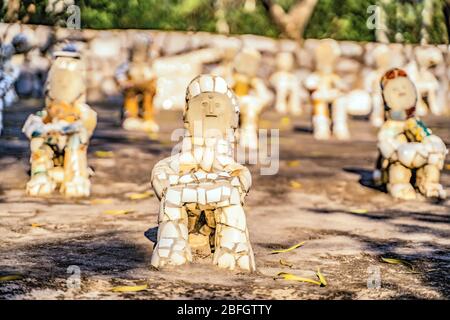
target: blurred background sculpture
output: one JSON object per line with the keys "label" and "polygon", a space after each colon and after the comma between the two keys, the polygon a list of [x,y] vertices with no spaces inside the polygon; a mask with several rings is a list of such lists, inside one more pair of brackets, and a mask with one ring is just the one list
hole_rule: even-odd
{"label": "blurred background sculpture", "polygon": [[236,267],[249,271],[255,270],[254,256],[250,243],[243,203],[251,185],[251,176],[249,170],[234,160],[235,131],[238,126],[239,108],[237,99],[223,78],[209,75],[201,75],[192,80],[187,90],[184,120],[186,129],[180,152],[157,163],[152,172],[152,185],[161,203],[159,217],[159,225],[157,242],[154,248],[151,263],[154,267],[161,267],[165,265],[180,265],[192,261],[192,251],[207,257],[213,252],[213,263],[220,267],[232,270]]}
{"label": "blurred background sculpture", "polygon": [[87,151],[89,140],[96,126],[96,113],[86,104],[85,69],[84,64],[79,55],[71,46],[62,51],[55,53],[55,58],[50,69],[46,85],[45,96],[45,108],[37,114],[29,116],[23,128],[23,132],[30,139],[31,159],[31,178],[26,186],[27,194],[34,196],[42,196],[51,194],[58,186],[61,193],[69,197],[78,197],[89,196],[90,190],[89,169],[87,163]]}
{"label": "blurred background sculpture", "polygon": [[239,142],[240,146],[253,150],[258,150],[258,136],[257,131],[258,127],[259,117],[264,107],[268,106],[272,99],[272,94],[266,86],[263,79],[257,76],[261,61],[261,54],[256,50],[248,48],[243,48],[237,55],[235,59],[234,68],[233,81],[232,86],[235,93],[238,98],[240,106],[240,121]]}
{"label": "blurred background sculpture", "polygon": [[297,77],[293,71],[295,64],[293,53],[288,52],[279,52],[276,57],[276,71],[270,78],[270,82],[275,91],[276,96],[275,105],[275,109],[282,114],[288,113],[295,116],[301,114],[300,97],[300,90],[301,84]]}
{"label": "blurred background sculpture", "polygon": [[148,132],[157,132],[159,129],[154,117],[154,104],[153,102],[156,91],[156,76],[153,70],[150,55],[151,39],[143,35],[137,35],[130,50],[129,62],[123,64],[117,69],[116,76],[117,81],[124,92],[123,128],[127,130],[142,130]]}
{"label": "blurred background sculpture", "polygon": [[20,74],[20,67],[13,64],[11,60],[14,55],[27,52],[29,49],[29,45],[26,37],[22,34],[18,34],[13,38],[11,43],[4,43],[0,42],[0,136],[3,128],[3,109],[12,106],[18,99],[14,85]]}
{"label": "blurred background sculpture", "polygon": [[439,82],[436,77],[430,69],[434,67],[443,61],[442,53],[438,48],[429,46],[423,47],[415,47],[414,52],[415,60],[413,60],[405,67],[408,73],[415,85],[417,90],[418,101],[416,109],[417,116],[424,116],[429,112],[435,115],[442,115],[445,111],[445,107],[438,98],[438,91],[440,88]]}
{"label": "blurred background sculpture", "polygon": [[445,158],[447,151],[444,142],[427,128],[422,121],[414,116],[417,99],[417,92],[415,86],[402,69],[392,69],[385,74],[381,81],[381,86],[386,112],[386,120],[378,135],[378,147],[380,154],[377,165],[377,169],[374,173],[374,179],[377,184],[385,185],[389,193],[394,197],[402,199],[413,199],[417,198],[415,188],[426,197],[446,198],[446,192],[439,182],[440,172],[443,168]]}
{"label": "blurred background sculpture", "polygon": [[330,138],[331,132],[339,139],[348,139],[350,135],[348,128],[347,121],[346,101],[342,93],[343,89],[340,78],[334,71],[336,61],[340,55],[340,49],[336,41],[330,39],[320,40],[320,42],[315,49],[315,71],[305,81],[305,87],[311,91],[311,97],[313,108],[312,122],[314,137],[320,140],[325,140]]}

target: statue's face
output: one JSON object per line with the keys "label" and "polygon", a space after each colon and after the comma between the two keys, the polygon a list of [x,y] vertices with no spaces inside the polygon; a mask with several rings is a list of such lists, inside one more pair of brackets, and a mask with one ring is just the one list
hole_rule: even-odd
{"label": "statue's face", "polygon": [[203,93],[189,100],[188,109],[185,116],[185,121],[187,122],[189,131],[192,136],[205,138],[212,137],[225,138],[227,131],[233,127],[234,117],[234,108],[229,98],[225,94],[217,93]]}
{"label": "statue's face", "polygon": [[388,107],[390,107],[390,113],[393,118],[400,120],[400,114],[404,114],[406,110],[411,108],[415,106],[416,102],[416,90],[411,80],[405,77],[398,77],[388,81],[386,85],[383,90],[383,94],[384,100]]}
{"label": "statue's face", "polygon": [[86,87],[84,69],[82,62],[77,59],[73,59],[64,57],[60,57],[55,60],[49,72],[49,75],[47,81],[47,88],[50,98],[58,102],[72,103],[85,95]]}

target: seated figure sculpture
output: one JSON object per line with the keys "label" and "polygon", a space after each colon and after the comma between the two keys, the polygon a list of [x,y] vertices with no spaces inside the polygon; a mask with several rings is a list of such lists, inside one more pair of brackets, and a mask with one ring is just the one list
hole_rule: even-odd
{"label": "seated figure sculpture", "polygon": [[[350,133],[348,128],[347,119],[346,99],[343,93],[344,90],[341,79],[335,72],[335,64],[341,53],[339,46],[335,40],[329,39],[320,40],[315,50],[315,56],[316,70],[305,79],[305,86],[311,93],[311,97],[313,108],[312,124],[314,137],[319,140],[325,140],[329,139],[332,131],[336,138],[343,140],[350,138]],[[331,110],[331,118],[330,115],[330,108]]]}
{"label": "seated figure sculpture", "polygon": [[276,66],[277,70],[271,75],[270,80],[271,85],[274,87],[276,94],[275,108],[279,113],[284,114],[288,113],[297,116],[301,114],[300,95],[300,90],[301,84],[294,72],[294,65],[295,63],[293,54],[290,52],[279,52],[276,57]]}
{"label": "seated figure sculpture", "polygon": [[155,120],[154,111],[154,97],[156,93],[156,75],[152,69],[152,62],[150,56],[151,39],[144,35],[137,35],[130,50],[130,61],[123,64],[117,69],[115,76],[118,83],[124,92],[124,107],[123,112],[124,118],[122,126],[126,130],[140,130],[148,132],[156,132],[160,129]]}
{"label": "seated figure sculpture", "polygon": [[258,150],[258,127],[260,115],[263,109],[268,106],[272,98],[271,92],[266,86],[262,78],[258,77],[257,74],[262,59],[261,55],[256,49],[244,48],[237,55],[234,64],[233,82],[232,87],[239,100],[241,110],[240,121],[239,144],[242,148],[247,148],[251,150]]}
{"label": "seated figure sculpture", "polygon": [[233,155],[234,151],[235,131],[238,125],[239,109],[237,100],[223,78],[209,75],[200,75],[192,80],[187,89],[186,106],[184,112],[185,134],[180,152],[157,163],[153,169],[151,181],[157,197],[161,200],[157,241],[152,254],[151,264],[156,268],[168,265],[180,265],[193,261],[192,252],[205,256],[213,255],[213,263],[220,267],[232,270],[236,267],[250,271],[255,270],[254,256],[250,243],[243,203],[251,185],[251,176],[248,169],[235,161]]}
{"label": "seated figure sculpture", "polygon": [[31,159],[31,178],[26,186],[27,195],[36,196],[50,195],[59,186],[60,192],[69,197],[78,197],[89,196],[90,190],[89,169],[87,165],[87,151],[89,140],[96,126],[97,118],[96,112],[91,109],[86,103],[86,84],[84,63],[77,52],[69,51],[59,51],[54,54],[55,58],[49,71],[45,92],[45,109],[34,115],[30,115],[23,128],[25,135],[30,139]]}
{"label": "seated figure sculpture", "polygon": [[374,180],[377,184],[386,186],[387,190],[393,197],[407,200],[417,198],[416,188],[424,197],[445,198],[446,193],[439,181],[441,171],[443,167],[445,156],[448,152],[442,140],[431,132],[414,114],[418,98],[416,88],[405,72],[400,69],[391,69],[382,77],[381,86],[386,113],[386,121],[381,128],[378,137],[378,147],[380,154],[377,164],[377,168],[374,172]]}

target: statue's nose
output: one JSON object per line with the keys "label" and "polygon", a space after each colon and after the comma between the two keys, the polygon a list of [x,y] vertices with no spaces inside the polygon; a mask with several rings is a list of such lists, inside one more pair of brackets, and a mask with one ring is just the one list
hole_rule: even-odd
{"label": "statue's nose", "polygon": [[208,109],[208,113],[210,114],[214,114],[215,112],[215,110],[214,103],[209,103]]}

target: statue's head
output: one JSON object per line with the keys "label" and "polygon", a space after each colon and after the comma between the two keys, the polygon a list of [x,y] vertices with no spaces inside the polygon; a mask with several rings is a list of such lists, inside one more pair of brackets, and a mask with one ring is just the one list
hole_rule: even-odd
{"label": "statue's head", "polygon": [[209,138],[207,137],[226,138],[232,129],[232,133],[238,127],[239,109],[237,100],[233,92],[227,85],[226,81],[221,77],[204,74],[198,76],[191,81],[187,89],[186,96],[186,104],[184,112],[184,120],[185,126],[192,137]]}
{"label": "statue's head", "polygon": [[80,55],[71,45],[60,51],[54,52],[54,60],[50,68],[46,84],[46,105],[62,103],[71,104],[78,102],[85,102],[86,96],[86,87],[85,66]]}
{"label": "statue's head", "polygon": [[133,41],[132,45],[130,49],[130,59],[132,62],[136,62],[138,63],[143,62],[147,62],[149,58],[151,46],[152,46],[153,41],[151,37],[143,34],[137,34],[133,40]]}
{"label": "statue's head", "polygon": [[278,70],[285,71],[292,71],[295,62],[293,54],[290,52],[285,51],[278,53],[276,56],[276,65]]}
{"label": "statue's head", "polygon": [[381,81],[381,86],[385,109],[388,118],[394,120],[402,121],[414,116],[415,108],[417,100],[417,94],[416,89],[413,83],[407,75],[402,69],[395,68],[386,72]]}
{"label": "statue's head", "polygon": [[235,71],[239,73],[249,77],[253,77],[257,75],[258,70],[260,66],[261,58],[262,60],[261,54],[257,50],[249,48],[243,48],[236,56],[234,62],[234,67]]}
{"label": "statue's head", "polygon": [[341,53],[340,47],[336,41],[332,39],[322,39],[319,43],[315,49],[315,53],[316,69],[322,72],[331,73],[338,58],[340,57]]}

